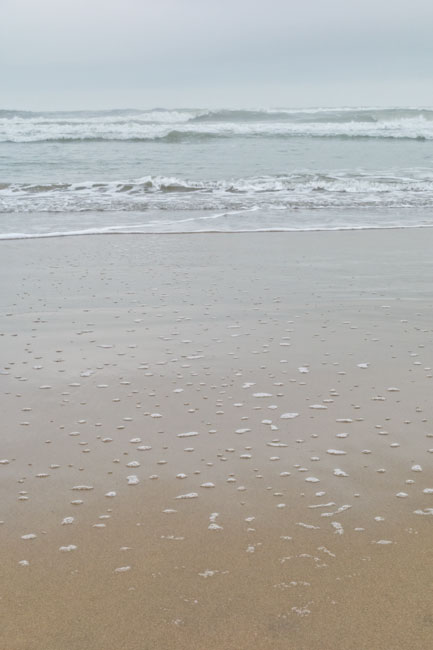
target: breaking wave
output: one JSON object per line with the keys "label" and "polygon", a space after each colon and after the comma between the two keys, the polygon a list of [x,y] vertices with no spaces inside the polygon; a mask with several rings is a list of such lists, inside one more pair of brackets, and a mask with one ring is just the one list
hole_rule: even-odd
{"label": "breaking wave", "polygon": [[346,108],[330,109],[315,109],[219,110],[181,109],[173,110],[155,109],[147,111],[133,110],[58,112],[0,111],[0,142],[22,143],[43,142],[96,141],[178,142],[194,142],[217,138],[253,137],[272,138],[312,137],[317,138],[371,138],[433,140],[433,108],[384,109],[378,108]]}
{"label": "breaking wave", "polygon": [[281,175],[219,180],[192,180],[174,177],[150,176],[129,180],[69,183],[0,183],[0,213],[23,212],[57,212],[175,210],[217,210],[248,209],[252,207],[279,209],[368,208],[397,207],[401,208],[412,207],[420,208],[433,207],[433,171],[425,169],[402,172],[398,175],[380,172],[333,172],[321,173],[303,172]]}

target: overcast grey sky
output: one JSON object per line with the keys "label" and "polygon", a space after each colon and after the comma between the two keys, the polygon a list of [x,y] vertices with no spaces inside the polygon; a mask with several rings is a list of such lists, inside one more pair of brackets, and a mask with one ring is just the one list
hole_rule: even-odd
{"label": "overcast grey sky", "polygon": [[337,105],[433,105],[433,0],[89,0],[0,0],[0,108],[45,109],[175,106],[222,107]]}

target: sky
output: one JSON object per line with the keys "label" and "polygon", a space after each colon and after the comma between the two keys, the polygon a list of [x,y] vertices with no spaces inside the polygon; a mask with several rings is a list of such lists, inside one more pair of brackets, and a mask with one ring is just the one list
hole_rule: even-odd
{"label": "sky", "polygon": [[379,106],[433,106],[433,0],[0,0],[0,108],[39,110],[174,107]]}

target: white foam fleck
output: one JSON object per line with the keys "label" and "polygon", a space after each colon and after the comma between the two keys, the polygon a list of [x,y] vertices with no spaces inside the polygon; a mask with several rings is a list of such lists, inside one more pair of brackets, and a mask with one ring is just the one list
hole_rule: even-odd
{"label": "white foam fleck", "polygon": [[63,519],[61,523],[63,525],[69,525],[73,523],[74,521],[74,517],[70,516],[68,516]]}
{"label": "white foam fleck", "polygon": [[209,522],[208,529],[211,530],[221,530],[224,528],[221,526],[216,523],[216,519],[219,517],[219,513],[213,512],[209,517]]}
{"label": "white foam fleck", "polygon": [[421,515],[433,515],[433,508],[425,508],[424,510],[420,509],[415,510],[414,513],[414,514]]}
{"label": "white foam fleck", "polygon": [[342,535],[344,532],[344,530],[341,524],[342,523],[337,522],[333,521],[335,522],[331,522],[331,524],[335,530],[335,534],[337,534]]}
{"label": "white foam fleck", "polygon": [[77,549],[77,546],[72,544],[68,545],[59,547],[59,551],[62,552],[69,552],[73,551]]}
{"label": "white foam fleck", "polygon": [[342,469],[336,468],[333,472],[334,476],[341,477],[348,477],[349,475],[344,471]]}
{"label": "white foam fleck", "polygon": [[204,571],[199,573],[198,575],[205,578],[211,577],[218,573],[218,571],[217,570],[213,570],[207,569]]}
{"label": "white foam fleck", "polygon": [[190,493],[188,493],[180,495],[177,496],[176,499],[189,499],[196,498],[199,496],[198,493],[192,492]]}
{"label": "white foam fleck", "polygon": [[135,485],[139,483],[139,480],[137,476],[135,475],[130,475],[126,477],[128,485]]}
{"label": "white foam fleck", "polygon": [[309,529],[316,530],[321,528],[319,526],[315,526],[311,524],[307,524],[303,522],[297,522],[297,525],[304,528]]}

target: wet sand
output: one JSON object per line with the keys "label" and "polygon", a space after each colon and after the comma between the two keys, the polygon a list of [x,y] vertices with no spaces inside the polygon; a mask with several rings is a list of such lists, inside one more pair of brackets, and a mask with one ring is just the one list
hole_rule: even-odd
{"label": "wet sand", "polygon": [[0,450],[0,648],[7,650],[226,650],[430,649],[433,645],[433,524],[432,325],[433,229],[392,231],[161,236],[107,236],[2,242],[0,346],[1,431]]}

